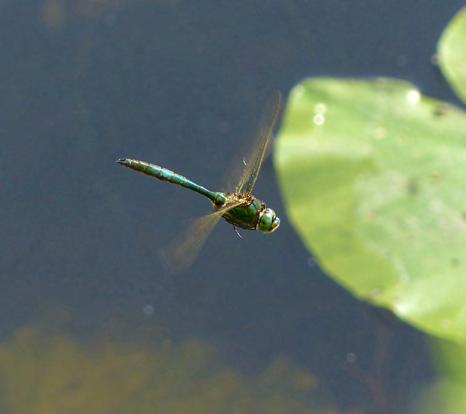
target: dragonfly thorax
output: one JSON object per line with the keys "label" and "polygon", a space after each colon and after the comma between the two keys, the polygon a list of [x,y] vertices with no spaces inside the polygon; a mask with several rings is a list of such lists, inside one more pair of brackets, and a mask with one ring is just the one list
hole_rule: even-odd
{"label": "dragonfly thorax", "polygon": [[222,216],[226,221],[238,227],[249,230],[259,230],[268,234],[278,228],[280,221],[275,212],[271,209],[266,207],[266,204],[259,199],[251,195],[247,195],[236,193],[219,193],[223,197],[219,197],[220,203],[216,204],[214,202],[214,209],[218,209],[232,202],[240,202],[240,204],[226,211]]}

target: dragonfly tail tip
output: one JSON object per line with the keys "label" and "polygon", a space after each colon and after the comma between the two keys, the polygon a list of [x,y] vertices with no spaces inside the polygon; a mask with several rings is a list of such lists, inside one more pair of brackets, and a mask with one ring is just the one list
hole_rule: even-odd
{"label": "dragonfly tail tip", "polygon": [[116,162],[123,165],[127,165],[127,159],[125,158],[119,158],[121,159],[117,159]]}

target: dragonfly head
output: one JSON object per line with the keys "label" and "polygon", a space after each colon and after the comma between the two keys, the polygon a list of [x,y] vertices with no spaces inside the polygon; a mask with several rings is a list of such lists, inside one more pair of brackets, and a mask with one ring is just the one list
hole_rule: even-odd
{"label": "dragonfly head", "polygon": [[280,220],[273,209],[269,208],[265,208],[262,212],[259,213],[259,220],[257,225],[257,229],[261,231],[266,233],[270,233],[274,231],[278,228],[280,224]]}

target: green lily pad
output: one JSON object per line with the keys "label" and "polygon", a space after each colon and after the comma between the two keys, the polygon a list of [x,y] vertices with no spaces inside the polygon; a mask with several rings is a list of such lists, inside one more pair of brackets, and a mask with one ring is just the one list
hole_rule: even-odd
{"label": "green lily pad", "polygon": [[466,412],[466,347],[462,344],[458,344],[443,340],[437,340],[432,342],[432,348],[435,364],[437,368],[437,374],[435,380],[422,392],[415,405],[414,409],[409,412],[427,414],[457,414]]}
{"label": "green lily pad", "polygon": [[459,97],[466,103],[466,8],[463,8],[450,22],[440,38],[438,49],[438,57],[441,70]]}
{"label": "green lily pad", "polygon": [[383,78],[369,81],[324,79],[312,79],[299,84],[291,93],[277,143],[274,157],[281,189],[289,218],[305,244],[328,274],[359,297],[390,309],[400,317],[433,334],[458,340],[466,340],[466,116],[464,112],[448,104],[425,97],[410,83]]}

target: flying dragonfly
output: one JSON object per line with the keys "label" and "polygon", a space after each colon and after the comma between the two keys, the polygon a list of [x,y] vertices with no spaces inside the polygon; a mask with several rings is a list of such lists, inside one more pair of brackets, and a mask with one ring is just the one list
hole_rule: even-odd
{"label": "flying dragonfly", "polygon": [[237,234],[241,237],[237,229],[256,230],[266,233],[272,233],[280,226],[280,220],[274,210],[266,206],[266,204],[252,194],[263,161],[272,138],[273,130],[279,115],[281,106],[281,93],[276,93],[267,108],[264,125],[260,130],[247,158],[243,160],[244,167],[239,179],[231,192],[220,192],[212,191],[171,170],[152,163],[126,158],[117,159],[117,163],[160,180],[179,185],[196,192],[208,198],[212,204],[213,212],[195,220],[184,234],[169,247],[165,249],[163,255],[169,265],[174,268],[180,268],[187,267],[192,263],[210,232],[221,218],[232,224]]}

